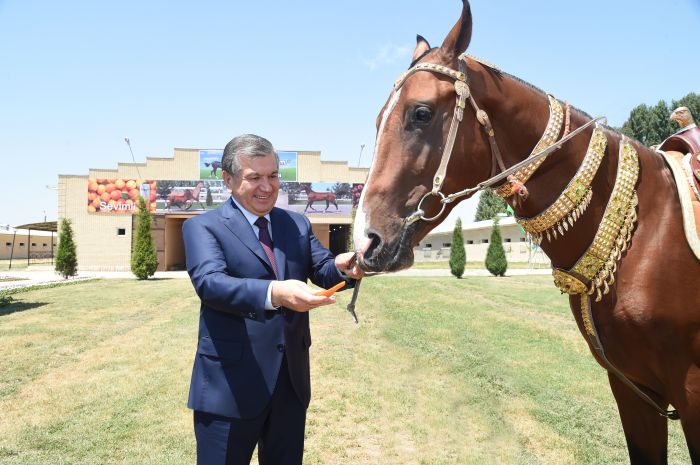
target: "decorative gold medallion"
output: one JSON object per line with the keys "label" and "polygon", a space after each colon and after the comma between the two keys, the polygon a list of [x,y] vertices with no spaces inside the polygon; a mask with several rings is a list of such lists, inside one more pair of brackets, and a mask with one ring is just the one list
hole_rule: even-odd
{"label": "decorative gold medallion", "polygon": [[[564,112],[562,107],[558,100],[548,93],[550,113],[549,119],[545,129],[540,139],[533,149],[528,158],[537,153],[552,145],[558,140],[561,130],[564,118]],[[519,183],[524,184],[540,166],[547,157],[543,157],[517,171],[514,175]],[[504,198],[510,197],[514,194],[511,183],[508,182],[496,190],[496,194]]]}
{"label": "decorative gold medallion", "polygon": [[545,233],[548,240],[552,241],[552,236],[557,237],[557,230],[561,236],[578,220],[588,206],[592,197],[591,184],[604,157],[607,144],[607,139],[602,129],[595,127],[585,157],[577,172],[559,197],[547,208],[537,216],[530,218],[516,217],[516,220],[531,237],[534,243],[540,244]]}
{"label": "decorative gold medallion", "polygon": [[456,80],[454,84],[455,90],[458,96],[465,98],[465,99],[469,97],[470,89],[469,91],[469,86],[464,81]]}
{"label": "decorative gold medallion", "polygon": [[567,272],[567,271],[558,268],[553,270],[553,276],[556,287],[563,293],[574,295],[588,292],[587,291],[587,287],[584,283]]}

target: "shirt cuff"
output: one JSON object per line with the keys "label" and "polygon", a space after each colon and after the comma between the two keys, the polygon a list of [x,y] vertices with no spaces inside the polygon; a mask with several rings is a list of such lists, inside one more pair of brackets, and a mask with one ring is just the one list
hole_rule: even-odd
{"label": "shirt cuff", "polygon": [[271,296],[272,286],[274,282],[275,281],[271,281],[269,285],[267,290],[267,294],[265,304],[265,310],[276,310],[280,308],[272,305]]}

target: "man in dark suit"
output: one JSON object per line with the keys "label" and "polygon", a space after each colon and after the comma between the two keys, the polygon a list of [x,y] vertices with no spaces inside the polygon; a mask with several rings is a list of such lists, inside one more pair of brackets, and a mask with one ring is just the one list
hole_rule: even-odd
{"label": "man in dark suit", "polygon": [[298,465],[302,464],[306,409],[310,400],[309,348],[311,344],[308,311],[317,307],[334,303],[335,297],[317,296],[306,283],[307,279],[326,289],[344,280],[351,286],[363,273],[352,261],[352,253],[341,254],[335,257],[316,239],[306,216],[274,207],[279,189],[279,160],[270,142],[258,136],[247,134],[235,138],[226,145],[222,159],[223,179],[233,197],[217,209],[187,220],[183,227],[188,272],[201,303],[198,345],[194,363],[188,406],[194,410],[194,426],[197,443],[197,461],[199,465],[249,464],[257,444],[260,465]]}

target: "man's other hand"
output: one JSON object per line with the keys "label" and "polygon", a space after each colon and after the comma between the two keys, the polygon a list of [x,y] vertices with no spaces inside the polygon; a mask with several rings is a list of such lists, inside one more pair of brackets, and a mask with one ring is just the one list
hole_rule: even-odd
{"label": "man's other hand", "polygon": [[314,295],[315,290],[302,281],[294,280],[286,280],[284,281],[274,281],[272,285],[271,296],[272,305],[276,307],[283,307],[300,312],[306,312],[314,308],[335,303],[335,296],[330,297]]}
{"label": "man's other hand", "polygon": [[364,273],[357,264],[355,258],[355,253],[350,252],[340,254],[335,257],[335,264],[339,271],[343,273],[348,277],[354,279],[361,279],[364,275]]}

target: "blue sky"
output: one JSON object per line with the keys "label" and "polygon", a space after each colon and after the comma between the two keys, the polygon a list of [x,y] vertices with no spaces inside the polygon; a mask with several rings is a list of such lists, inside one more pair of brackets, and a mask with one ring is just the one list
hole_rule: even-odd
{"label": "blue sky", "polygon": [[[87,174],[88,168],[112,168],[131,157],[123,137],[129,137],[137,162],[148,156],[172,156],[173,147],[221,148],[235,135],[249,131],[265,136],[280,150],[321,150],[324,160],[347,160],[355,167],[364,143],[360,165],[369,167],[374,147],[376,114],[388,96],[393,80],[406,68],[418,32],[437,47],[457,18],[462,4],[458,0],[420,1],[287,2],[277,1],[78,1],[0,0],[0,153],[4,198],[0,208],[0,223],[18,224],[56,217],[56,193],[45,186],[56,186],[58,174]],[[557,1],[473,0],[474,31],[470,52],[483,58],[594,115],[607,115],[611,125],[621,125],[635,105],[679,98],[690,92],[700,92],[700,61],[687,58],[698,56],[697,32],[700,27],[700,0],[607,1],[567,2]],[[685,69],[672,75],[668,69],[679,69],[685,58]],[[462,215],[470,221],[474,203]]]}

